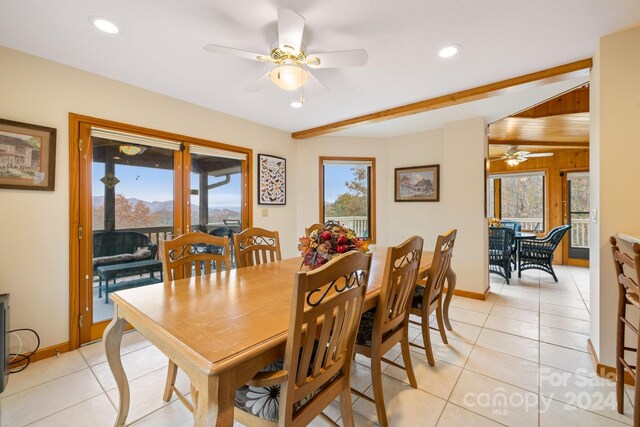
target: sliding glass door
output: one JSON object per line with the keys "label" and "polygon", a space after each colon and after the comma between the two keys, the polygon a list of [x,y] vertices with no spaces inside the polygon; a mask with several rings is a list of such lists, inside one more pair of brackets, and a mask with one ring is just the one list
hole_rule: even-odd
{"label": "sliding glass door", "polygon": [[[187,142],[160,138],[81,123],[78,131],[79,137],[76,176],[77,187],[72,186],[73,199],[77,199],[77,230],[72,230],[71,270],[77,264],[74,280],[76,291],[70,293],[77,296],[78,306],[70,308],[72,318],[77,315],[79,332],[77,342],[81,344],[101,338],[105,328],[113,316],[114,308],[111,296],[116,291],[157,284],[163,280],[161,246],[163,241],[192,230],[230,236],[250,225],[249,150],[235,152]],[[77,239],[77,252],[73,248],[73,242]],[[72,213],[76,203],[72,199]]]}

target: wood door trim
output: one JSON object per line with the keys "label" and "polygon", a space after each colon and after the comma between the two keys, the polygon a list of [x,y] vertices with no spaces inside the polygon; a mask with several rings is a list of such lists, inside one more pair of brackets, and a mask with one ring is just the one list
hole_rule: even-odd
{"label": "wood door trim", "polygon": [[292,139],[304,139],[335,132],[354,127],[359,124],[378,122],[434,110],[500,95],[521,87],[533,87],[573,78],[583,74],[592,67],[592,58],[582,60],[520,76],[425,100],[340,121],[317,127],[299,131],[292,133]]}
{"label": "wood door trim", "polygon": [[[81,154],[79,142],[80,136],[80,124],[86,124],[92,126],[104,127],[132,133],[220,149],[246,154],[247,158],[243,172],[244,183],[243,194],[248,205],[243,211],[243,219],[248,227],[252,227],[253,211],[252,167],[253,161],[253,149],[241,147],[184,135],[142,127],[69,112],[69,260],[69,350],[79,348],[81,340],[81,332],[79,327],[80,305],[80,252],[79,227],[83,225],[85,243],[87,238],[88,224],[81,220],[80,211],[80,168]],[[180,193],[182,193],[182,177],[174,182],[176,187],[180,185]],[[90,141],[83,141],[83,153],[85,153]],[[180,226],[184,228],[183,219]],[[92,321],[91,318],[84,321]]]}

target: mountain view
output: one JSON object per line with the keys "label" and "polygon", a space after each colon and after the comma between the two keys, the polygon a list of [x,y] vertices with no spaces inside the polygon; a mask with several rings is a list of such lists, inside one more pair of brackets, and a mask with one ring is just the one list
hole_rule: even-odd
{"label": "mountain view", "polygon": [[[155,227],[169,226],[173,225],[173,202],[147,201],[134,198],[127,198],[121,194],[117,194],[115,203],[116,219],[116,229]],[[208,209],[208,219],[207,223],[219,223],[226,219],[240,219],[240,213],[239,209],[223,207]],[[93,211],[93,230],[104,230],[104,196],[94,196],[92,201]],[[197,205],[191,205],[191,220],[192,224],[199,224],[199,217],[200,207]]]}

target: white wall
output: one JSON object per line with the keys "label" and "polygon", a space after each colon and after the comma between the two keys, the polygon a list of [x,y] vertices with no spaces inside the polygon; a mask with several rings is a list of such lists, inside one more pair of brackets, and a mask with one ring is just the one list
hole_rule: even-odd
{"label": "white wall", "polygon": [[601,363],[615,366],[615,324],[617,291],[615,275],[608,238],[620,231],[634,231],[640,229],[640,199],[637,187],[640,180],[640,93],[640,27],[602,37],[595,59],[590,88],[593,93],[591,100],[591,166],[592,180],[599,181],[599,189],[597,184],[592,187],[592,208],[599,209],[599,224],[592,226],[593,234],[591,240],[591,299],[590,306],[592,315],[591,338]]}
{"label": "white wall", "polygon": [[[458,229],[452,265],[458,276],[457,289],[482,294],[488,288],[487,255],[487,225],[484,206],[485,178],[485,160],[487,152],[486,127],[483,117],[445,124],[445,128],[389,139],[389,164],[388,175],[390,196],[389,218],[395,220],[389,234],[397,237],[399,242],[413,234],[420,234],[425,240],[426,249],[431,250],[437,236],[451,228]],[[394,202],[394,168],[424,165],[440,164],[440,202],[426,202],[420,203]]]}
{"label": "white wall", "polygon": [[68,245],[69,191],[68,116],[70,112],[252,148],[255,156],[260,152],[288,158],[288,204],[283,207],[268,207],[268,217],[262,217],[260,207],[254,203],[254,225],[281,231],[283,256],[295,256],[297,232],[291,225],[296,223],[296,142],[286,133],[204,108],[12,50],[0,46],[0,118],[57,128],[56,176],[54,192],[0,189],[0,293],[11,292],[11,327],[32,327],[41,335],[43,347],[66,342],[68,338],[69,290],[69,262]]}

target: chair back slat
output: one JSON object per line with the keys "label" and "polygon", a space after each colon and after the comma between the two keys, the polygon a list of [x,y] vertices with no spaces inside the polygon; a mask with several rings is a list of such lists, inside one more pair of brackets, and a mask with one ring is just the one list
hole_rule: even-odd
{"label": "chair back slat", "polygon": [[177,280],[198,276],[212,274],[212,263],[218,272],[222,270],[231,268],[229,241],[229,237],[218,237],[200,232],[192,232],[180,236],[172,240],[166,240],[161,243],[164,279],[168,281]]}
{"label": "chair back slat", "polygon": [[[622,287],[625,292],[631,292],[640,295],[640,244],[635,243],[631,246],[634,253],[633,258],[629,255],[620,251],[619,247],[617,245],[617,241],[614,236],[610,237],[610,242],[612,246],[612,251],[618,284]],[[625,273],[625,266],[630,270],[629,273]]]}
{"label": "chair back slat", "polygon": [[320,223],[316,223],[314,224],[313,224],[307,228],[305,228],[305,233],[306,237],[309,237],[312,232],[316,230],[319,230],[324,228],[324,225]]}
{"label": "chair back slat", "polygon": [[417,276],[423,248],[423,239],[417,236],[413,236],[398,246],[388,248],[384,275],[374,321],[373,334],[373,339],[382,340],[382,336],[388,331],[396,328],[408,319],[409,310],[411,306],[411,299],[415,290]]}
{"label": "chair back slat", "polygon": [[[429,289],[429,293],[425,292],[423,304],[428,304],[432,302],[442,294],[447,274],[450,269],[453,252],[457,231],[456,229],[451,229],[443,235],[439,235],[436,244],[431,268],[429,269],[426,281],[426,289]],[[507,229],[512,233],[504,233],[513,235],[513,230]]]}
{"label": "chair back slat", "polygon": [[271,231],[260,228],[249,228],[233,236],[237,268],[252,266],[281,260],[279,233],[276,231]]}
{"label": "chair back slat", "polygon": [[[317,410],[316,405],[307,404],[295,410],[292,402],[298,402],[313,392],[322,389],[315,397],[330,389],[328,385],[336,381],[342,381],[349,376],[356,334],[364,301],[371,262],[371,255],[357,252],[350,252],[334,259],[314,271],[297,273],[294,286],[290,326],[286,348],[284,368],[289,374],[288,380],[282,384],[281,394],[280,418],[285,424],[294,418],[294,411]],[[310,403],[316,398],[312,397]]]}

